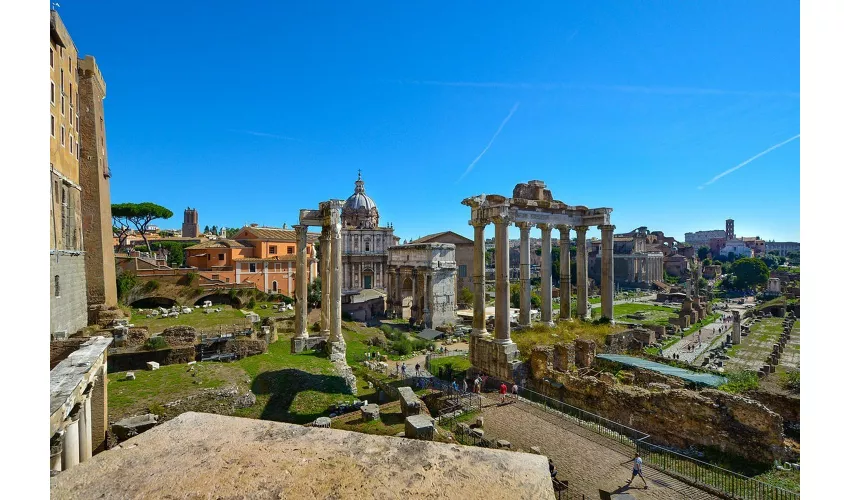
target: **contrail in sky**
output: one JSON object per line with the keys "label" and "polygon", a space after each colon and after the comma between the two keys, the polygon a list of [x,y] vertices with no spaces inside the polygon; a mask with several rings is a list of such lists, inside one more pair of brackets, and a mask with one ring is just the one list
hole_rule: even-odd
{"label": "contrail in sky", "polygon": [[514,105],[507,116],[502,122],[495,133],[492,137],[487,145],[483,150],[469,165],[464,173],[460,177],[458,181],[462,180],[474,167],[476,164],[489,149],[504,127],[508,122],[511,118],[517,109],[520,103],[518,102],[514,104]]}
{"label": "contrail in sky", "polygon": [[300,139],[292,137],[269,133],[249,130],[232,130],[230,131],[241,133],[262,137],[267,137],[295,141],[302,142]]}
{"label": "contrail in sky", "polygon": [[801,134],[798,134],[786,140],[774,145],[750,158],[746,160],[738,165],[719,174],[701,186],[697,189],[702,189],[723,177],[745,166],[760,157],[782,146],[799,138]]}

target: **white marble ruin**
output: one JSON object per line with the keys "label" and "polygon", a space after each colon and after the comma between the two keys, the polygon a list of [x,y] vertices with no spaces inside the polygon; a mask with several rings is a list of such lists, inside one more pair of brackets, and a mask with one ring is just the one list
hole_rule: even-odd
{"label": "white marble ruin", "polygon": [[[556,228],[560,231],[561,249],[569,249],[570,230],[576,229],[577,253],[577,310],[581,319],[588,318],[588,245],[586,233],[589,226],[598,226],[602,233],[602,271],[601,290],[602,316],[613,320],[614,283],[613,278],[613,227],[610,223],[611,208],[590,209],[583,206],[569,206],[555,199],[542,181],[533,180],[515,185],[512,198],[494,194],[469,197],[461,202],[471,208],[470,224],[474,227],[473,283],[474,287],[472,336],[470,340],[470,360],[474,366],[505,380],[514,380],[513,370],[519,365],[517,348],[510,336],[510,301],[508,228],[512,223],[520,228],[520,306],[519,323],[522,328],[531,325],[530,246],[529,233],[532,226],[539,228],[542,234],[541,262],[541,321],[553,327],[551,260],[551,229]],[[494,336],[487,332],[485,310],[485,251],[484,230],[489,223],[495,223],[496,298],[495,307]],[[560,321],[570,320],[571,288],[569,251],[561,251]]]}
{"label": "white marble ruin", "polygon": [[449,323],[456,324],[456,283],[457,265],[455,259],[455,245],[446,243],[422,243],[389,247],[388,277],[390,286],[388,288],[388,306],[396,317],[413,318],[417,324],[421,323],[427,328],[435,328]]}

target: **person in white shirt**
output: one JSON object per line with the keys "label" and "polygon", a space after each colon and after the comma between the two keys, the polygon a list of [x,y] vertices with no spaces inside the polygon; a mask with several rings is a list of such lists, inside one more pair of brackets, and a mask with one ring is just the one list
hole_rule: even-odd
{"label": "person in white shirt", "polygon": [[644,483],[646,489],[649,487],[642,473],[642,460],[639,454],[636,451],[634,459],[623,463],[623,465],[629,462],[634,462],[632,473],[632,477],[626,482],[629,486],[633,480],[635,476],[640,476]]}

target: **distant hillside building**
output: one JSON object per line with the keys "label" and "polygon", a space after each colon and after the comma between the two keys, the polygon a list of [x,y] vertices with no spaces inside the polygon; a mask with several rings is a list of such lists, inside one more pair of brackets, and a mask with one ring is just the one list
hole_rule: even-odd
{"label": "distant hillside building", "polygon": [[182,237],[187,238],[197,238],[200,234],[198,213],[196,209],[192,208],[187,208],[184,212],[184,220],[182,226]]}
{"label": "distant hillside building", "polygon": [[786,256],[790,252],[800,252],[800,242],[784,242],[766,241],[765,244],[765,249],[767,253],[774,251],[778,251],[780,256]]}
{"label": "distant hillside building", "polygon": [[708,246],[710,241],[715,238],[721,238],[725,239],[727,233],[723,230],[708,230],[706,231],[701,231],[685,233],[685,243],[698,247],[703,245]]}

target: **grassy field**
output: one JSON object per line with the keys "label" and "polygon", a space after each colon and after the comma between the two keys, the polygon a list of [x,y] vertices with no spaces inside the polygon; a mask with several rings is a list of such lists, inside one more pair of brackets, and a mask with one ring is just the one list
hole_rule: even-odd
{"label": "grassy field", "polygon": [[[183,314],[176,318],[166,318],[160,317],[148,318],[137,309],[132,309],[131,323],[139,327],[147,327],[151,333],[159,333],[168,327],[182,325],[190,326],[203,331],[211,331],[220,326],[250,326],[249,322],[241,311],[228,305],[218,305],[223,311],[205,314],[202,309],[193,309],[193,313]],[[253,310],[261,317],[294,317],[294,311],[280,313],[273,309],[273,303],[258,303]],[[260,308],[262,304],[267,305],[266,309]]]}
{"label": "grassy field", "polygon": [[445,370],[449,367],[451,367],[452,373],[461,378],[466,371],[466,370],[472,366],[467,356],[448,356],[445,357],[434,359],[430,362],[430,372],[434,375],[438,374],[441,367]]}
{"label": "grassy field", "polygon": [[729,370],[759,370],[772,350],[773,345],[781,335],[783,328],[783,318],[765,318],[757,323],[753,323],[748,336],[742,338],[741,344],[734,346],[727,354],[731,357],[727,364]]}
{"label": "grassy field", "polygon": [[[667,325],[669,319],[677,317],[678,310],[668,307],[651,304],[637,303],[626,303],[614,305],[614,315],[616,321],[649,325]],[[647,316],[643,319],[637,319],[625,317],[628,315],[637,313],[642,312]]]}
{"label": "grassy field", "polygon": [[557,322],[554,328],[550,328],[541,324],[537,324],[528,330],[512,332],[511,337],[516,343],[520,351],[521,358],[527,360],[530,355],[532,348],[536,345],[553,345],[560,342],[571,342],[578,338],[594,340],[599,344],[603,344],[608,334],[623,330],[623,327],[604,324],[597,325],[580,321],[572,321],[570,322]]}
{"label": "grassy field", "polygon": [[400,402],[396,401],[381,408],[380,416],[380,420],[367,422],[362,421],[359,410],[348,416],[333,420],[331,427],[337,429],[349,430],[368,434],[385,435],[394,435],[405,430],[405,418],[401,412]]}

